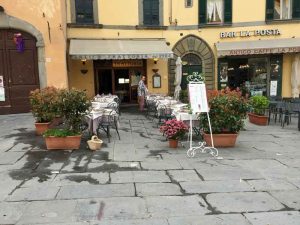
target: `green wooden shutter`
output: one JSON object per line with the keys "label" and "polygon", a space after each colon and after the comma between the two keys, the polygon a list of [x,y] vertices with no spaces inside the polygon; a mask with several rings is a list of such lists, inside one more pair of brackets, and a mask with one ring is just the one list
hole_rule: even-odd
{"label": "green wooden shutter", "polygon": [[224,3],[224,23],[228,23],[231,24],[232,22],[232,0],[225,0]]}
{"label": "green wooden shutter", "polygon": [[159,25],[159,0],[143,0],[143,15],[144,25]]}
{"label": "green wooden shutter", "polygon": [[293,0],[293,4],[292,17],[294,19],[300,19],[300,0]]}
{"label": "green wooden shutter", "polygon": [[198,20],[199,24],[206,24],[207,22],[207,0],[199,0],[198,8],[199,18],[198,16],[199,22]]}
{"label": "green wooden shutter", "polygon": [[274,19],[274,0],[266,0],[266,20],[269,21]]}

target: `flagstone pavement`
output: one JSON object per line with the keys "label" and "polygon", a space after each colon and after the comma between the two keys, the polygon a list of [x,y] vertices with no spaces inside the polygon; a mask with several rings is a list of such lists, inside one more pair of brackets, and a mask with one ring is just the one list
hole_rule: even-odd
{"label": "flagstone pavement", "polygon": [[103,136],[105,143],[101,151],[91,152],[83,141],[80,151],[47,151],[42,137],[35,136],[32,116],[27,114],[0,116],[0,224],[16,224],[119,225],[265,225],[300,225],[300,133],[297,129],[295,117],[291,126],[283,128],[271,121],[270,126],[262,127],[246,123],[246,129],[239,134],[236,148],[219,149],[220,158],[215,158],[208,154],[197,153],[193,159],[186,156],[187,143],[176,150],[169,149],[166,140],[160,133],[155,122],[148,119],[143,115],[125,109],[120,118],[120,130],[121,140],[117,139],[114,131],[111,143]]}

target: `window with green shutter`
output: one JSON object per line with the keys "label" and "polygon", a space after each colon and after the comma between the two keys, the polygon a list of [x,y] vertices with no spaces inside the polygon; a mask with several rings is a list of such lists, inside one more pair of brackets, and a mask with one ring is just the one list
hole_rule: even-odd
{"label": "window with green shutter", "polygon": [[211,24],[209,25],[218,24],[216,25],[223,24],[231,24],[232,22],[232,0],[199,0],[199,24],[203,25],[206,24]]}
{"label": "window with green shutter", "polygon": [[300,0],[266,0],[266,21],[279,20],[283,20],[300,19]]}
{"label": "window with green shutter", "polygon": [[293,7],[292,18],[295,19],[300,19],[300,0],[293,0]]}
{"label": "window with green shutter", "polygon": [[93,24],[94,22],[93,5],[93,0],[75,0],[76,19],[76,23],[85,24]]}
{"label": "window with green shutter", "polygon": [[157,26],[160,24],[159,17],[159,0],[143,0],[143,21],[144,25],[152,25]]}

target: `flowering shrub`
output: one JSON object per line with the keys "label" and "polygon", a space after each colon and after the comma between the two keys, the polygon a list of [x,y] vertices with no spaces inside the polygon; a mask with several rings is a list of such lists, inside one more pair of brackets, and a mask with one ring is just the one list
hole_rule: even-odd
{"label": "flowering shrub", "polygon": [[164,133],[168,139],[178,140],[179,139],[183,137],[188,130],[188,126],[184,123],[182,121],[178,121],[175,119],[171,119],[173,120],[167,120],[160,128],[160,132]]}
{"label": "flowering shrub", "polygon": [[57,88],[53,87],[48,87],[41,89],[37,89],[33,91],[30,92],[30,96],[29,97],[33,115],[35,117],[36,121],[37,122],[41,123],[45,122],[49,122],[57,115],[58,95],[59,91]]}
{"label": "flowering shrub", "polygon": [[[223,90],[219,91],[214,90],[212,91],[208,91],[207,96],[210,109],[209,113],[211,124],[212,129],[212,133],[216,134],[223,133],[236,133],[240,131],[244,126],[244,120],[246,117],[249,107],[246,99],[242,97],[242,93],[238,91]],[[209,133],[209,127],[207,115],[203,113],[199,115],[200,123],[205,133]]]}

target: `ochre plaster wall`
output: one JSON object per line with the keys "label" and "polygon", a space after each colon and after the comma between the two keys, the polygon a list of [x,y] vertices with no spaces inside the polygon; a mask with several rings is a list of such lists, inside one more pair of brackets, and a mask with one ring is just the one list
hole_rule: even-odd
{"label": "ochre plaster wall", "polygon": [[[33,26],[42,33],[43,38],[45,45],[45,59],[44,57],[46,71],[47,81],[47,86],[68,87],[68,82],[66,64],[66,29],[65,25],[66,23],[65,19],[66,11],[65,1],[57,0],[1,0],[0,5],[4,8],[7,15],[15,17],[21,20],[25,21]],[[48,27],[48,22],[49,24],[49,30]]]}

